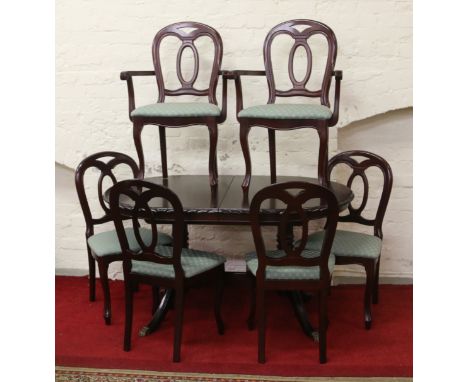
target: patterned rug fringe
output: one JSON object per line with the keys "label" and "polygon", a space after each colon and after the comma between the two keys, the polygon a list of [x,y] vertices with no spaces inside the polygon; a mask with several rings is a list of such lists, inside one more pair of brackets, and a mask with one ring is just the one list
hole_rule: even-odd
{"label": "patterned rug fringe", "polygon": [[413,378],[403,378],[373,377],[369,378],[355,377],[293,377],[263,376],[232,374],[185,373],[132,370],[102,369],[86,368],[66,367],[56,366],[56,382],[294,382],[356,382],[360,381],[375,382],[410,382]]}

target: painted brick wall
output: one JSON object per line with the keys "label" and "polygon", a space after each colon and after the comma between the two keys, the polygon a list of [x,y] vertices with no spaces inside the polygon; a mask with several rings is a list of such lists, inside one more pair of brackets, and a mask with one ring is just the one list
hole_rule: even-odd
{"label": "painted brick wall", "polygon": [[[406,118],[389,112],[375,121],[369,117],[412,106],[412,2],[408,0],[371,1],[367,0],[287,1],[283,0],[161,1],[100,0],[75,2],[62,0],[56,3],[56,77],[56,161],[57,165],[56,252],[56,267],[61,270],[87,269],[84,242],[84,223],[74,190],[72,171],[81,159],[97,151],[110,150],[122,151],[136,157],[128,117],[126,84],[118,79],[122,70],[152,70],[151,43],[156,31],[169,23],[185,20],[201,21],[214,27],[221,34],[224,44],[223,69],[263,69],[262,49],[263,41],[270,28],[282,21],[295,18],[309,18],[321,21],[332,27],[338,39],[338,55],[336,68],[344,71],[339,128],[331,130],[330,153],[350,147],[383,149],[380,133],[393,148],[381,154],[397,163],[410,185],[411,153],[411,112],[406,110]],[[206,173],[208,144],[206,127],[168,130],[168,161],[171,174]],[[317,138],[311,130],[278,133],[278,173],[305,173],[316,174]],[[251,247],[249,230],[238,227],[224,228],[200,227],[191,231],[194,246],[217,251],[237,259]],[[228,120],[219,128],[219,170],[221,174],[243,173],[244,167],[238,139],[238,127],[235,119],[234,87],[229,85]],[[251,147],[255,173],[268,174],[267,132],[259,128],[251,133]],[[146,127],[143,136],[148,175],[160,175],[159,153],[156,128]],[[394,275],[412,274],[410,233],[403,246],[397,246],[401,259],[385,263],[381,271]],[[262,77],[244,81],[245,105],[264,104],[267,97],[266,82]],[[136,82],[137,106],[153,102],[158,94],[154,79],[144,78]],[[174,84],[174,46],[167,45],[167,64],[164,69],[169,78],[169,84]],[[411,216],[411,190],[394,207],[395,217],[403,207],[407,216]],[[314,65],[320,69],[325,48],[322,42],[316,41]],[[286,42],[275,51],[276,60],[282,65],[290,47]],[[367,127],[357,140],[345,132],[355,130],[362,122]],[[411,233],[410,218],[399,229]],[[201,54],[209,54],[209,44],[201,44]],[[399,152],[400,145],[406,150],[404,160]],[[399,131],[395,131],[392,122],[398,120]],[[300,65],[304,58],[299,53],[297,58]],[[296,68],[299,78],[302,68],[299,64]],[[185,65],[183,73],[189,73],[189,65]],[[279,80],[284,82],[288,77],[279,75]]]}

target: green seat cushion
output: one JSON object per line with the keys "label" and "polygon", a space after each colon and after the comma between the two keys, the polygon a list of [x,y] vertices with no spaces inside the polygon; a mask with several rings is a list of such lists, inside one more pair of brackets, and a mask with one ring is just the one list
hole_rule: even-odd
{"label": "green seat cushion", "polygon": [[333,112],[327,107],[322,105],[312,104],[268,104],[262,105],[254,106],[241,110],[238,115],[239,118],[253,118],[276,119],[307,119],[326,120],[331,118]]}
{"label": "green seat cushion", "polygon": [[[95,234],[88,239],[88,245],[96,256],[103,256],[119,254],[121,253],[121,249],[117,234],[115,230]],[[125,230],[129,246],[132,251],[136,251],[140,249],[140,247],[136,239],[133,228],[125,228]],[[152,235],[151,230],[144,228],[140,228],[140,234],[144,243],[149,245],[151,243]],[[169,235],[159,232],[158,233],[158,244],[163,245],[167,245],[172,243],[172,239]]]}
{"label": "green seat cushion", "polygon": [[131,117],[218,117],[221,113],[220,109],[216,105],[208,103],[156,103],[137,108],[131,112]]}
{"label": "green seat cushion", "polygon": [[[372,258],[379,258],[381,251],[382,243],[381,239],[375,236],[351,231],[337,230],[335,236],[332,248],[332,252],[337,256],[359,257]],[[320,250],[321,248],[324,235],[324,230],[313,234],[309,236],[306,246],[306,249],[315,250]]]}
{"label": "green seat cushion", "polygon": [[[318,266],[307,267],[303,266],[266,266],[266,279],[271,280],[320,280],[320,267]],[[255,252],[250,252],[246,256],[247,269],[254,275],[256,275],[258,267],[258,259]],[[266,251],[267,256],[273,258],[285,257],[285,252],[281,250]],[[305,258],[312,258],[319,257],[320,253],[316,251],[304,250],[301,255]],[[331,253],[328,261],[329,273],[333,272],[335,262],[335,258]]]}
{"label": "green seat cushion", "polygon": [[[223,257],[213,253],[191,249],[183,248],[181,255],[181,264],[186,278],[192,277],[214,268],[224,263],[227,260]],[[165,278],[175,278],[175,273],[173,265],[169,264],[159,264],[151,262],[135,260],[132,260],[132,273],[142,275]],[[156,252],[162,256],[171,257],[173,248],[169,246],[158,246]]]}

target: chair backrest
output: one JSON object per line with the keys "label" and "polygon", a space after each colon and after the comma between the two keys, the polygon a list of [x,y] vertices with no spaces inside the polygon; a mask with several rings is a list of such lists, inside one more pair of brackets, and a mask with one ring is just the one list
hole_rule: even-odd
{"label": "chair backrest", "polygon": [[[323,282],[329,278],[328,262],[338,220],[339,209],[336,197],[328,188],[315,184],[304,182],[288,182],[284,183],[278,183],[264,188],[257,193],[252,200],[250,207],[250,213],[251,227],[259,263],[257,273],[257,278],[264,279],[266,266],[320,266],[320,278]],[[262,202],[273,199],[281,201],[285,206],[278,229],[280,248],[285,252],[285,256],[278,258],[267,257],[261,227],[263,221],[262,214]],[[319,258],[306,258],[301,255],[307,242],[309,221],[318,217],[322,217],[325,213],[327,220],[324,238]],[[304,206],[310,199],[320,199],[320,209],[315,211],[308,211]],[[300,241],[295,241],[290,235],[293,224],[302,226]],[[297,191],[296,195],[290,191]]]}
{"label": "chair backrest", "polygon": [[[383,219],[386,211],[390,196],[393,182],[393,177],[391,168],[387,161],[381,157],[371,152],[356,150],[339,153],[329,160],[328,169],[328,175],[329,179],[334,168],[339,164],[346,164],[351,168],[352,172],[347,181],[347,186],[351,189],[355,177],[361,177],[363,184],[363,192],[362,201],[359,207],[355,208],[351,203],[348,206],[348,214],[344,216],[340,216],[339,221],[346,222],[354,222],[374,227],[374,235],[383,238],[382,227]],[[369,183],[366,171],[374,167],[380,169],[383,176],[383,185],[377,210],[374,219],[369,219],[361,216],[367,205],[369,194]],[[361,162],[356,158],[365,158]]]}
{"label": "chair backrest", "polygon": [[[154,38],[152,50],[156,77],[159,93],[158,102],[164,102],[166,96],[192,95],[199,96],[208,96],[210,103],[217,104],[216,95],[216,88],[218,80],[218,73],[221,66],[223,51],[223,47],[222,40],[218,32],[210,26],[196,22],[178,22],[165,27],[158,32]],[[165,88],[164,82],[164,78],[161,67],[161,60],[160,53],[161,43],[167,36],[174,36],[181,40],[182,43],[177,53],[176,68],[176,73],[181,85],[178,89],[172,90]],[[195,40],[203,36],[211,38],[214,46],[214,57],[208,89],[197,89],[193,86],[198,76],[199,68],[199,56],[197,48],[194,43]],[[194,59],[194,69],[192,77],[188,80],[183,77],[181,68],[182,54],[185,49],[191,49]]]}
{"label": "chair backrest", "polygon": [[[278,97],[304,96],[309,97],[320,97],[321,104],[330,107],[329,91],[337,54],[337,43],[335,35],[331,28],[322,23],[316,21],[304,19],[297,19],[280,23],[269,31],[264,43],[264,57],[265,67],[269,91],[269,98],[268,103],[274,103],[277,96]],[[291,36],[294,40],[294,44],[289,55],[288,67],[289,77],[292,84],[292,88],[288,90],[277,90],[275,83],[272,62],[271,48],[273,40],[278,36],[284,34]],[[320,90],[309,90],[305,87],[310,78],[312,71],[312,53],[309,45],[306,39],[317,34],[323,35],[326,38],[328,46],[328,54],[322,82]],[[294,75],[293,64],[295,54],[297,49],[302,46],[304,48],[307,56],[307,63],[306,72],[303,79],[298,81]],[[304,25],[307,26],[304,30],[300,31],[295,27]]]}
{"label": "chair backrest", "polygon": [[[75,170],[75,184],[81,206],[87,227],[86,232],[86,238],[94,234],[94,225],[108,222],[112,220],[109,209],[104,200],[103,180],[107,177],[111,180],[113,184],[117,183],[117,179],[113,171],[119,165],[125,165],[129,166],[135,179],[138,174],[138,167],[134,160],[128,155],[121,153],[109,151],[105,151],[94,154],[82,160]],[[100,173],[97,186],[98,192],[98,197],[102,215],[96,219],[91,211],[85,189],[84,178],[87,171],[92,168],[97,169]]]}
{"label": "chair backrest", "polygon": [[[141,180],[126,180],[117,183],[111,188],[109,201],[111,213],[122,250],[124,272],[127,276],[131,269],[131,260],[138,260],[156,263],[173,265],[176,278],[180,280],[184,275],[181,263],[181,255],[184,229],[183,208],[178,196],[171,190],[163,186]],[[168,205],[168,213],[172,208],[173,214],[172,228],[173,242],[172,247],[164,246],[158,246],[158,229],[155,221],[156,213],[151,210],[151,200],[162,198]],[[135,237],[141,249],[138,253],[130,250],[124,226],[123,220],[130,218]],[[151,225],[151,242],[147,243],[141,238],[139,220],[143,220]],[[164,248],[164,253],[160,251]]]}

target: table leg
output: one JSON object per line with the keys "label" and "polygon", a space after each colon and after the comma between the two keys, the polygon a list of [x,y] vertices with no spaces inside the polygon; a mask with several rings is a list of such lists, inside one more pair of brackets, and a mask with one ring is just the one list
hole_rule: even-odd
{"label": "table leg", "polygon": [[[292,305],[297,319],[304,333],[309,337],[314,339],[314,341],[318,341],[318,331],[314,329],[308,318],[306,310],[304,304],[304,299],[303,292],[299,291],[292,291],[287,294],[290,301]],[[287,245],[292,245],[294,238],[292,225],[287,225]],[[279,226],[278,228],[277,243],[278,249],[281,249],[280,241],[279,236]]]}
{"label": "table leg", "polygon": [[149,323],[142,328],[139,332],[139,336],[145,336],[149,335],[155,331],[159,327],[165,316],[167,312],[171,298],[173,297],[174,291],[173,289],[167,289],[157,309]]}
{"label": "table leg", "polygon": [[303,297],[302,292],[298,291],[293,291],[288,293],[288,296],[294,309],[296,317],[299,322],[304,333],[315,341],[318,341],[318,331],[314,329],[314,328],[308,319],[306,310],[304,305],[304,301]]}
{"label": "table leg", "polygon": [[[174,293],[174,289],[167,289],[157,309],[149,323],[142,328],[139,332],[139,336],[143,337],[149,335],[158,329],[161,323],[164,319],[167,313],[168,309],[170,309],[172,305],[172,301]],[[188,249],[189,234],[188,229],[188,225],[184,225],[183,240],[184,240],[183,247]]]}

